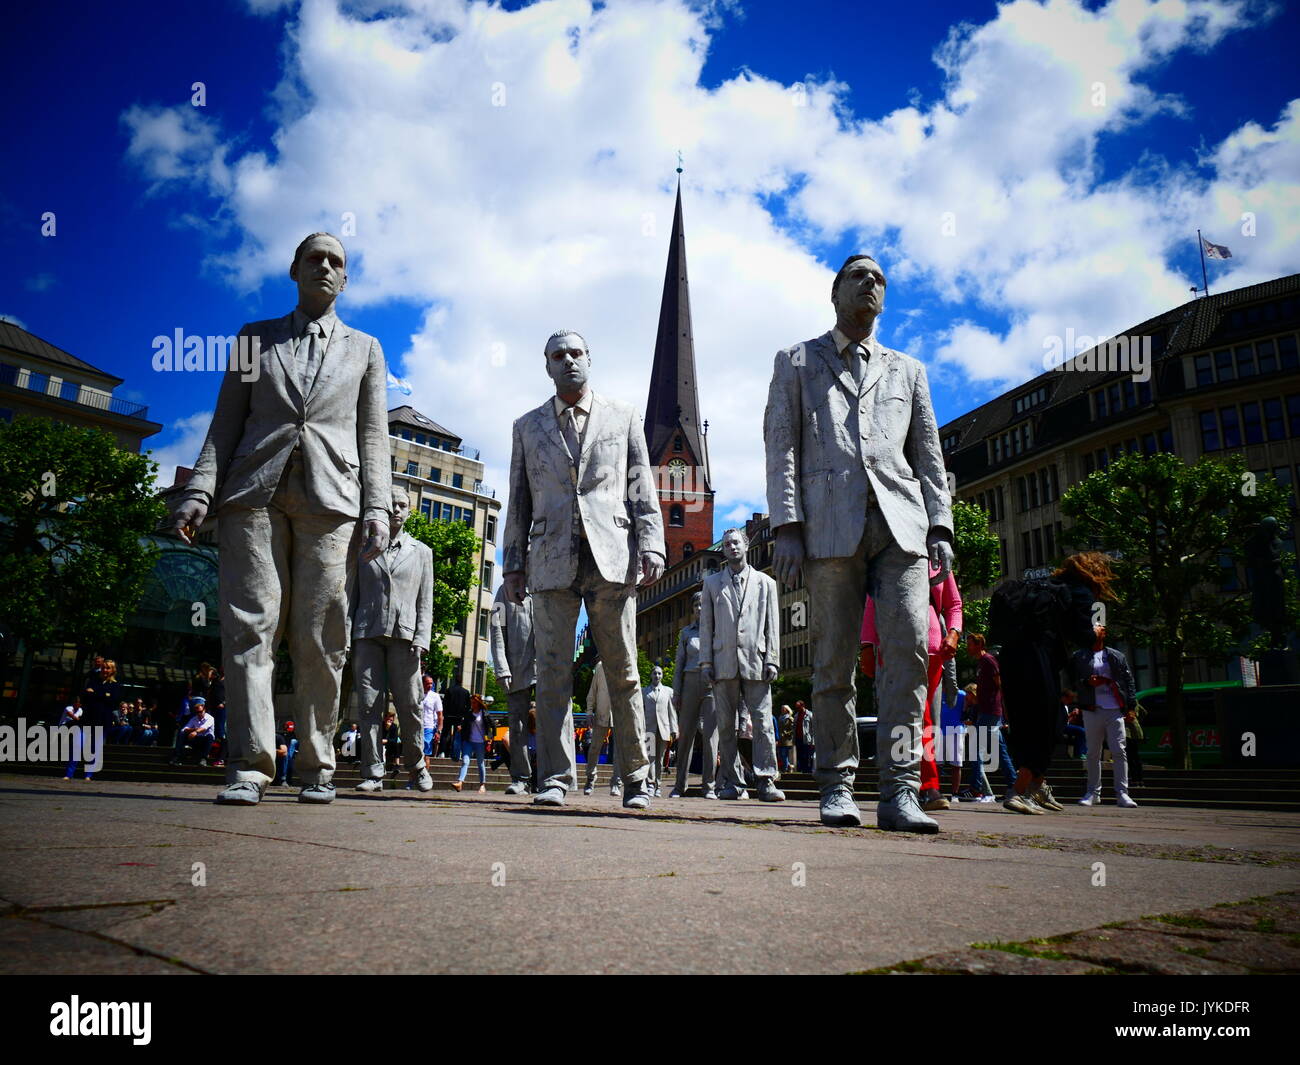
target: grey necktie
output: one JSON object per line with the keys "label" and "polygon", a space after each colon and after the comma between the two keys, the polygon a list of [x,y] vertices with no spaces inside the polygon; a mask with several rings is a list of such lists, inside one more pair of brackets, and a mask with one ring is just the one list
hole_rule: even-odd
{"label": "grey necktie", "polygon": [[732,573],[733,592],[736,603],[738,607],[742,599],[743,583],[743,576],[739,573]]}
{"label": "grey necktie", "polygon": [[577,429],[575,408],[571,406],[565,410],[562,420],[563,426],[563,433],[566,444],[569,448],[572,464],[577,465],[580,453],[579,433]]}
{"label": "grey necktie", "polygon": [[319,321],[308,322],[305,335],[300,342],[297,355],[299,365],[301,390],[305,398],[313,382],[323,345],[324,329]]}
{"label": "grey necktie", "polygon": [[860,343],[851,343],[845,350],[844,354],[847,367],[850,374],[860,386],[865,374],[867,362],[869,358],[869,352],[865,345]]}

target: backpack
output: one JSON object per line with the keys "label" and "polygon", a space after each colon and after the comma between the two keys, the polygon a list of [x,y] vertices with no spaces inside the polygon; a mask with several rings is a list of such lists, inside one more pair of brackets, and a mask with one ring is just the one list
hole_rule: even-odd
{"label": "backpack", "polygon": [[988,639],[993,644],[1002,646],[1032,642],[1051,643],[1059,642],[1071,607],[1071,593],[1065,583],[1055,579],[1004,580],[993,592],[988,619]]}

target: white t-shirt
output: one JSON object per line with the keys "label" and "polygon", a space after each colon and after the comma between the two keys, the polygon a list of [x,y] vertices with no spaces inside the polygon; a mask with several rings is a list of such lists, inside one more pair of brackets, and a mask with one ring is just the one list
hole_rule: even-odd
{"label": "white t-shirt", "polygon": [[423,714],[422,725],[423,729],[437,729],[439,719],[442,715],[443,711],[441,696],[436,690],[431,689],[423,697],[421,704]]}
{"label": "white t-shirt", "polygon": [[[1122,708],[1121,703],[1115,692],[1115,688],[1109,682],[1094,688],[1096,706],[1100,709],[1116,710]],[[1114,679],[1104,650],[1093,652],[1091,672],[1110,681]]]}
{"label": "white t-shirt", "polygon": [[204,712],[193,714],[188,722],[183,726],[183,730],[193,729],[197,729],[196,735],[209,735],[213,733],[215,721],[212,717]]}

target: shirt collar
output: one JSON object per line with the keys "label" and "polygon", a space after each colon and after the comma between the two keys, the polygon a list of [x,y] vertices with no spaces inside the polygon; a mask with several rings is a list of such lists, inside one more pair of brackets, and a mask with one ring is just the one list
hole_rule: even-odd
{"label": "shirt collar", "polygon": [[[585,415],[589,415],[594,392],[588,390],[586,394],[572,405],[578,411]],[[553,397],[554,409],[557,417],[562,416],[565,410],[571,406],[558,395]]]}
{"label": "shirt collar", "polygon": [[[294,335],[299,338],[304,334],[311,319],[297,306],[292,313],[292,323]],[[335,313],[331,310],[314,321],[319,321],[327,338],[331,335],[337,320]]]}
{"label": "shirt collar", "polygon": [[[841,332],[836,324],[832,329],[830,335],[837,352],[843,356],[845,348],[855,343]],[[874,332],[861,342],[866,349],[869,356],[877,354],[878,346]]]}

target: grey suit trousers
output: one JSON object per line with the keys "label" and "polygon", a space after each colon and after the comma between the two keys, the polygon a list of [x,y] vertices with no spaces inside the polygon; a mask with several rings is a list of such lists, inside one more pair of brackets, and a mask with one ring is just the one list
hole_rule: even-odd
{"label": "grey suit trousers", "polygon": [[577,575],[570,588],[533,592],[534,627],[538,674],[537,695],[537,751],[539,791],[557,787],[566,792],[577,784],[572,711],[574,639],[580,607],[586,605],[590,632],[603,658],[611,704],[619,772],[624,782],[644,783],[649,768],[643,746],[644,717],[635,652],[635,585],[609,582],[601,576],[585,540],[580,546]]}
{"label": "grey suit trousers", "polygon": [[339,709],[342,672],[347,659],[350,640],[348,591],[362,541],[359,518],[315,511],[306,490],[301,453],[292,454],[281,481],[266,507],[249,508],[229,505],[221,509],[218,523],[220,620],[227,695],[227,782],[250,781],[266,786],[274,779],[276,750],[273,681],[276,650],[287,631],[294,681],[294,717],[299,744],[294,773],[304,785],[331,782],[335,768],[334,735]]}
{"label": "grey suit trousers", "polygon": [[598,759],[607,737],[611,737],[611,785],[618,785],[619,777],[616,760],[617,756],[616,749],[617,745],[612,740],[610,726],[606,724],[591,725],[591,740],[587,757],[586,780],[586,786],[594,788],[598,782],[599,768]]}
{"label": "grey suit trousers", "polygon": [[699,670],[683,672],[681,677],[674,675],[674,688],[679,697],[679,732],[678,736],[676,790],[684,794],[687,786],[693,744],[698,732],[702,748],[702,785],[705,790],[713,789],[718,751],[718,732],[714,698],[711,691],[705,689]]}
{"label": "grey suit trousers", "polygon": [[716,711],[720,754],[719,787],[745,788],[743,765],[738,755],[737,722],[741,695],[750,713],[753,732],[753,773],[758,781],[774,779],[777,774],[776,747],[770,683],[760,680],[731,678],[714,680],[713,693]]}
{"label": "grey suit trousers", "polygon": [[658,734],[647,729],[644,734],[644,740],[648,765],[648,772],[646,778],[647,787],[651,789],[660,787],[664,760],[670,741],[662,739]]}
{"label": "grey suit trousers", "polygon": [[513,782],[521,781],[531,783],[532,767],[528,747],[528,714],[530,706],[532,686],[507,693],[511,777]]}
{"label": "grey suit trousers", "polygon": [[874,503],[869,510],[862,539],[853,557],[806,560],[804,573],[810,601],[813,678],[812,698],[816,780],[823,791],[841,782],[852,786],[859,760],[855,681],[862,622],[868,588],[874,599],[881,654],[875,684],[878,723],[876,756],[882,800],[890,798],[903,786],[918,791],[922,718],[927,689],[929,603],[928,562],[925,557],[908,554],[898,547]]}
{"label": "grey suit trousers", "polygon": [[424,765],[423,744],[423,717],[420,687],[420,657],[411,653],[410,641],[389,637],[356,639],[353,651],[353,674],[358,703],[358,754],[362,779],[382,780],[385,773],[385,761],[380,736],[389,691],[396,707],[404,768],[409,772],[416,772]]}

